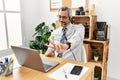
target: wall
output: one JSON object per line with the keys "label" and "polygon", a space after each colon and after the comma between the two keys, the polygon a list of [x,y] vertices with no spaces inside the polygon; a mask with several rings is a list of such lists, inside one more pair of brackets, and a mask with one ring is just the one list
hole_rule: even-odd
{"label": "wall", "polygon": [[[120,56],[119,52],[120,42],[119,43],[120,39],[120,36],[117,35],[120,34],[120,30],[119,32],[120,26],[119,28],[120,23],[118,18],[120,18],[120,8],[118,7],[119,5],[119,0],[94,0],[96,4],[96,14],[98,17],[98,21],[107,21],[110,26],[110,43],[108,64],[108,77],[117,78],[115,79],[120,79],[119,75],[120,73],[120,67],[119,69],[120,65],[119,63],[120,59],[119,56]],[[32,36],[34,32],[34,27],[35,29],[36,25],[43,21],[44,21],[48,24],[52,23],[50,22],[56,22],[54,21],[58,18],[56,18],[57,12],[50,12],[49,9],[49,1],[51,0],[21,0],[22,6],[21,4],[22,16],[22,25],[24,32],[24,41],[27,46],[28,46],[29,40],[33,39]]]}
{"label": "wall", "polygon": [[118,61],[120,60],[120,57],[119,50],[120,44],[119,46],[120,42],[119,43],[120,39],[120,36],[117,35],[120,34],[120,30],[119,32],[120,26],[119,28],[120,22],[119,23],[120,14],[119,16],[120,12],[120,8],[118,7],[119,5],[119,1],[117,0],[108,0],[100,1],[102,0],[97,0],[96,3],[96,13],[98,16],[98,20],[103,21],[107,21],[108,23],[109,25],[110,23],[110,43],[109,47],[110,45],[109,52],[108,67],[108,76],[118,79],[120,79],[119,75],[120,73],[120,67],[119,69],[120,65]]}
{"label": "wall", "polygon": [[22,13],[21,11],[22,17],[22,25],[24,33],[23,35],[24,37],[24,41],[25,45],[27,45],[28,47],[29,40],[33,39],[32,35],[34,34],[34,28],[41,22],[45,21],[47,23],[45,24],[50,24],[51,22],[55,22],[56,18],[57,17],[53,15],[55,14],[56,16],[55,12],[52,14],[50,13],[49,8],[49,0],[45,1],[47,0],[43,0],[42,2],[39,0],[21,0],[21,9]]}

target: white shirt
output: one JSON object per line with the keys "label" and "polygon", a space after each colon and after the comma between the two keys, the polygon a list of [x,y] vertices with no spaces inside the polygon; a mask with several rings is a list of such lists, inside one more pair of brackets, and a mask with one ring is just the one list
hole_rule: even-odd
{"label": "white shirt", "polygon": [[[81,56],[82,52],[81,54],[82,50],[83,42],[85,32],[84,27],[82,24],[70,24],[66,27],[67,29],[66,35],[67,39],[68,40],[66,41],[71,43],[71,45],[70,49],[67,50],[63,52],[62,57],[64,58],[71,59],[79,61],[81,61]],[[55,42],[60,42],[61,37],[63,33],[62,28],[64,27],[60,27],[58,28],[52,32],[51,37],[50,35],[50,39],[54,41]],[[55,55],[56,57],[58,53],[55,51]],[[52,48],[47,48],[50,49]]]}

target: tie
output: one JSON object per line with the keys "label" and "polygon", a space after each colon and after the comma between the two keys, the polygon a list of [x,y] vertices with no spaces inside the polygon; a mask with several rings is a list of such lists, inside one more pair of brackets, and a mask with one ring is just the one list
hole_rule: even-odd
{"label": "tie", "polygon": [[[66,34],[67,28],[64,28],[62,29],[63,33],[64,34],[62,34],[60,42],[63,43],[65,43],[66,38]],[[56,56],[59,57],[61,58],[62,57],[62,53],[60,53]]]}

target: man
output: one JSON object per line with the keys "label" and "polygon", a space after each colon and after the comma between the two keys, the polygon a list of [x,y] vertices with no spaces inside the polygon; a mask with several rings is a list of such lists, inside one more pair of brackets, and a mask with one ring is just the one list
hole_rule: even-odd
{"label": "man", "polygon": [[50,57],[55,56],[64,58],[71,59],[79,61],[81,61],[81,54],[83,45],[84,33],[84,29],[83,25],[79,24],[75,25],[76,24],[71,24],[72,12],[73,11],[69,8],[65,6],[63,7],[61,7],[58,12],[58,18],[60,25],[60,27],[53,31],[50,37],[49,42],[51,44],[45,46],[48,46],[48,50],[46,51],[45,55]]}

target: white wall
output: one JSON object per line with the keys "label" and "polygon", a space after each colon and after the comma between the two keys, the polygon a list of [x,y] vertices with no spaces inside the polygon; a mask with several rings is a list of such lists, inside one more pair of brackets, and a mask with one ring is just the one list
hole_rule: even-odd
{"label": "white wall", "polygon": [[117,35],[120,34],[120,30],[119,32],[120,26],[119,28],[120,24],[119,20],[120,16],[120,7],[118,7],[120,4],[119,5],[120,1],[118,0],[107,0],[101,1],[103,0],[97,0],[96,3],[96,8],[97,6],[96,11],[97,16],[98,14],[98,20],[101,20],[106,21],[111,25],[110,28],[111,26],[110,35],[110,43],[109,47],[110,45],[109,52],[108,67],[108,76],[118,79],[120,79],[120,70],[119,66],[120,68],[119,60],[120,62],[120,56],[119,58],[120,54],[119,53],[120,44],[119,40],[120,42],[120,36]]}
{"label": "white wall", "polygon": [[25,43],[28,47],[28,44],[29,40],[33,39],[32,35],[34,34],[34,28],[41,22],[45,21],[47,25],[48,24],[52,22],[55,22],[56,18],[57,17],[53,15],[55,14],[56,15],[55,11],[53,14],[50,14],[49,7],[49,0],[45,1],[47,0],[39,1],[41,0],[21,0],[21,7],[22,13],[21,11],[22,15],[22,25],[24,32],[24,37]]}
{"label": "white wall", "polygon": [[[120,10],[119,6],[120,1],[118,0],[95,0],[96,6],[96,14],[98,17],[98,21],[106,21],[110,24],[111,28],[109,29],[111,29],[110,34],[110,46],[109,51],[108,68],[108,76],[113,78],[120,79],[120,67],[119,69],[120,65],[119,63],[120,59],[120,55],[119,50],[120,44],[119,40],[120,42],[120,36],[118,36],[120,33],[119,28],[120,30],[120,24],[119,20],[120,16],[119,13],[120,15]],[[32,39],[32,36],[34,32],[34,28],[35,28],[37,24],[43,21],[47,22],[47,24],[52,23],[50,22],[55,22],[56,18],[57,12],[50,12],[49,7],[49,1],[51,0],[21,0],[22,6],[21,4],[22,16],[22,26],[24,29],[25,44],[28,45],[29,40]]]}

